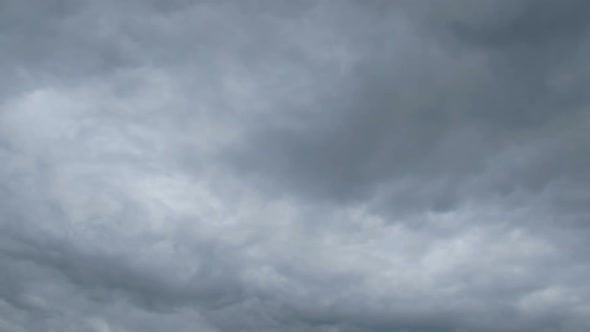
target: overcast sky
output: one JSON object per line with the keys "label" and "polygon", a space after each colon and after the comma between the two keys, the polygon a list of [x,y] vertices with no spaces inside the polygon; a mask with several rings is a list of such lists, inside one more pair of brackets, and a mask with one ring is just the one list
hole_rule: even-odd
{"label": "overcast sky", "polygon": [[590,327],[590,0],[219,0],[0,0],[0,330],[4,332],[129,332],[133,331],[274,332],[584,332]]}

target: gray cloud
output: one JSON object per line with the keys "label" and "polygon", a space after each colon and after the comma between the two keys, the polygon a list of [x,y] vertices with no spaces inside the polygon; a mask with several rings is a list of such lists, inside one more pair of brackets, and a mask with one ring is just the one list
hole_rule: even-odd
{"label": "gray cloud", "polygon": [[0,12],[2,34],[0,118],[0,325],[2,331],[378,331],[580,331],[590,328],[590,269],[585,252],[589,241],[590,121],[587,96],[589,36],[586,1],[339,1],[181,1],[156,2],[3,1]]}

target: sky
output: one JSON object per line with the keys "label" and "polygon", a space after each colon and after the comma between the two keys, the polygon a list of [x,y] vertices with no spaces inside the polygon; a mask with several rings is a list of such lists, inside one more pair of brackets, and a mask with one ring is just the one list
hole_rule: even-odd
{"label": "sky", "polygon": [[590,3],[586,0],[209,0],[0,0],[0,330],[7,332],[130,332],[134,331],[277,332],[578,332],[590,331],[590,161]]}

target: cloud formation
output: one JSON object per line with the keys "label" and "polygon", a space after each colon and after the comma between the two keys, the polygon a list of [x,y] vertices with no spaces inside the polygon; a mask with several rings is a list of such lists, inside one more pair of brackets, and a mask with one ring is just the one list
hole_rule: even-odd
{"label": "cloud formation", "polygon": [[586,252],[590,238],[590,101],[586,91],[590,85],[590,24],[585,17],[590,5],[584,0],[442,1],[141,1],[6,1],[0,4],[1,39],[0,128],[0,331],[289,331],[334,332],[584,331],[590,328],[590,266]]}

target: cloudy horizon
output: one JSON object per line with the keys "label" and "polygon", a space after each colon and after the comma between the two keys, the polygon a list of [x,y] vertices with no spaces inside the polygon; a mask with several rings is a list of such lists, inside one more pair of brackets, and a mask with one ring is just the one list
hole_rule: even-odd
{"label": "cloudy horizon", "polygon": [[590,2],[583,0],[442,0],[438,1],[324,0],[195,0],[147,1],[1,0],[0,11],[0,331],[54,331],[127,332],[133,331],[276,332],[578,332],[590,330],[590,109]]}

